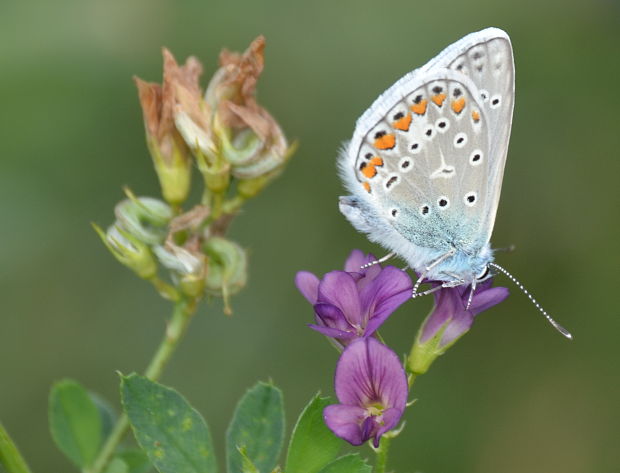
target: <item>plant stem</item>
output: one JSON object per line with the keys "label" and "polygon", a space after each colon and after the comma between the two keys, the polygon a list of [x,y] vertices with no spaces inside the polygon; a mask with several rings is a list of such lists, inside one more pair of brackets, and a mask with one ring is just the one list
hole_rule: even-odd
{"label": "plant stem", "polygon": [[[171,318],[166,328],[165,335],[156,352],[148,366],[145,372],[145,376],[152,380],[158,380],[164,369],[185,333],[193,314],[195,310],[195,303],[183,299],[176,302],[174,308]],[[126,414],[122,414],[118,420],[102,448],[97,458],[87,473],[101,473],[109,461],[114,452],[127,430],[129,423]]]}
{"label": "plant stem", "polygon": [[30,473],[30,469],[24,459],[21,455],[17,447],[2,424],[0,422],[0,463],[4,466],[8,473]]}
{"label": "plant stem", "polygon": [[408,388],[411,389],[418,375],[414,373],[410,373],[408,376]]}
{"label": "plant stem", "polygon": [[387,464],[388,453],[390,445],[392,438],[385,436],[383,436],[380,441],[379,448],[375,450],[376,454],[376,459],[374,473],[385,473]]}

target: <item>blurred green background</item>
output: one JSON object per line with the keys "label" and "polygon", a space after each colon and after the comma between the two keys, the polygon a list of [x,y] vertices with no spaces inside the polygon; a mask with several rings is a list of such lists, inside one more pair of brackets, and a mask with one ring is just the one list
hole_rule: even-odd
{"label": "blurred green background", "polygon": [[[356,233],[337,210],[337,198],[343,191],[335,171],[335,157],[342,141],[350,138],[356,118],[391,83],[467,33],[489,26],[503,27],[512,37],[517,69],[517,96],[510,150],[493,241],[496,248],[515,243],[517,252],[499,255],[499,261],[521,278],[553,315],[576,335],[573,344],[556,334],[524,296],[502,278],[513,294],[506,302],[480,316],[473,330],[414,385],[418,403],[406,412],[407,430],[393,445],[390,466],[399,472],[460,473],[620,472],[620,419],[618,275],[618,200],[620,37],[620,9],[617,1],[525,1],[510,3],[485,0],[463,2],[375,1],[91,1],[76,0],[0,3],[0,214],[2,218],[0,254],[0,416],[37,472],[73,471],[51,442],[45,413],[50,383],[69,376],[117,403],[117,371],[142,370],[159,341],[169,309],[150,288],[111,258],[90,227],[91,220],[107,226],[125,183],[140,195],[158,195],[157,183],[144,142],[142,119],[131,75],[155,81],[161,78],[160,46],[168,46],[180,61],[192,53],[202,60],[208,77],[215,69],[220,47],[242,50],[260,33],[267,37],[266,67],[258,97],[301,147],[282,177],[243,210],[230,234],[251,252],[250,286],[234,299],[234,317],[223,316],[220,301],[203,306],[162,381],[179,389],[208,419],[223,461],[223,434],[237,398],[257,380],[271,378],[284,390],[289,428],[302,407],[318,389],[331,394],[336,351],[304,325],[312,319],[311,308],[295,290],[292,277],[300,268],[320,273],[339,268],[352,247],[382,252]],[[387,323],[382,335],[397,352],[407,351],[431,299],[407,303]]]}

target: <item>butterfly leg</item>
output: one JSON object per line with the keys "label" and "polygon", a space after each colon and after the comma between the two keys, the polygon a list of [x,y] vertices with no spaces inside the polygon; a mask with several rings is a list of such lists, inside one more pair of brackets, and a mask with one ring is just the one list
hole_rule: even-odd
{"label": "butterfly leg", "polygon": [[466,306],[466,310],[470,310],[469,309],[471,305],[474,293],[476,289],[476,280],[474,279],[470,287],[470,290]]}
{"label": "butterfly leg", "polygon": [[412,298],[415,298],[419,296],[424,294],[418,294],[418,290],[423,281],[430,270],[431,270],[443,261],[448,258],[454,255],[456,251],[454,248],[449,251],[441,256],[436,260],[426,267],[419,277],[414,286],[412,292]]}
{"label": "butterfly leg", "polygon": [[360,269],[365,269],[374,265],[382,263],[393,257],[395,253],[394,254],[393,252],[388,254],[377,260],[372,261],[361,266]]}
{"label": "butterfly leg", "polygon": [[458,281],[454,281],[446,282],[441,285],[419,293],[417,293],[415,297],[418,297],[428,295],[438,291],[445,288],[449,288],[459,286],[463,284],[465,282],[462,280],[456,280]]}

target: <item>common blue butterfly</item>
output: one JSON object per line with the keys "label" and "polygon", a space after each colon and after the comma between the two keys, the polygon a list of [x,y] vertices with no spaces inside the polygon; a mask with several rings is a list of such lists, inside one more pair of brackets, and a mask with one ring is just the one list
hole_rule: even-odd
{"label": "common blue butterfly", "polygon": [[471,284],[473,294],[476,284],[490,277],[492,268],[503,272],[521,288],[555,327],[570,339],[570,334],[552,319],[513,276],[494,262],[490,241],[499,200],[510,134],[514,101],[514,60],[509,36],[498,28],[488,28],[468,35],[451,45],[423,66],[408,73],[377,98],[368,110],[357,121],[353,137],[341,154],[338,163],[345,186],[352,195],[340,198],[340,210],[357,230],[367,234],[369,239],[392,251],[382,261],[395,254],[404,259],[420,276],[414,287],[413,296],[419,295],[419,285],[426,280],[443,281],[443,288]]}

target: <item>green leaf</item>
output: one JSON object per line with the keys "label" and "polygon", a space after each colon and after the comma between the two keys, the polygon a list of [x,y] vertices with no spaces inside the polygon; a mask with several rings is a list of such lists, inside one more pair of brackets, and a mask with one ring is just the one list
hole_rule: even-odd
{"label": "green leaf", "polygon": [[102,438],[102,420],[98,409],[86,390],[79,384],[72,380],[62,380],[54,385],[50,394],[49,403],[49,419],[51,434],[58,448],[72,461],[80,468],[89,467],[94,460],[99,450]]}
{"label": "green leaf", "polygon": [[117,457],[112,459],[107,466],[104,471],[104,473],[129,473],[129,468],[127,464],[121,459]]}
{"label": "green leaf", "polygon": [[228,473],[243,473],[243,458],[238,449],[242,448],[251,462],[260,472],[270,472],[276,465],[282,445],[284,433],[284,415],[282,394],[280,390],[271,384],[260,382],[248,391],[238,403],[232,420],[227,432],[227,446],[226,444]]}
{"label": "green leaf", "polygon": [[259,473],[259,471],[253,463],[247,456],[246,449],[242,447],[239,447],[238,450],[240,454],[242,457],[242,469],[244,473]]}
{"label": "green leaf", "polygon": [[321,473],[371,473],[372,468],[366,461],[357,454],[351,454],[342,456],[330,463],[319,472]]}
{"label": "green leaf", "polygon": [[104,471],[106,473],[146,473],[151,470],[152,466],[147,456],[143,451],[136,449],[132,449],[119,452],[115,456]]}
{"label": "green leaf", "polygon": [[288,450],[285,472],[290,473],[317,473],[336,457],[342,446],[342,441],[331,432],[325,424],[323,417],[323,409],[332,402],[329,397],[321,398],[317,393],[304,409],[299,418],[293,431]]}
{"label": "green leaf", "polygon": [[99,411],[102,423],[102,439],[106,439],[110,434],[117,420],[117,414],[115,410],[108,401],[96,393],[88,392],[91,399]]}
{"label": "green leaf", "polygon": [[17,446],[0,421],[0,472],[4,472],[6,467],[7,473],[30,473],[30,470],[25,460],[22,456],[17,447]]}
{"label": "green leaf", "polygon": [[150,462],[148,457],[143,451],[136,449],[126,450],[119,453],[116,455],[120,458],[128,465],[129,469],[129,473],[145,473],[149,472],[152,468],[151,462]]}
{"label": "green leaf", "polygon": [[158,471],[162,473],[215,473],[217,469],[210,432],[204,418],[176,391],[134,373],[122,378],[121,386],[123,407],[128,416],[138,442]]}

